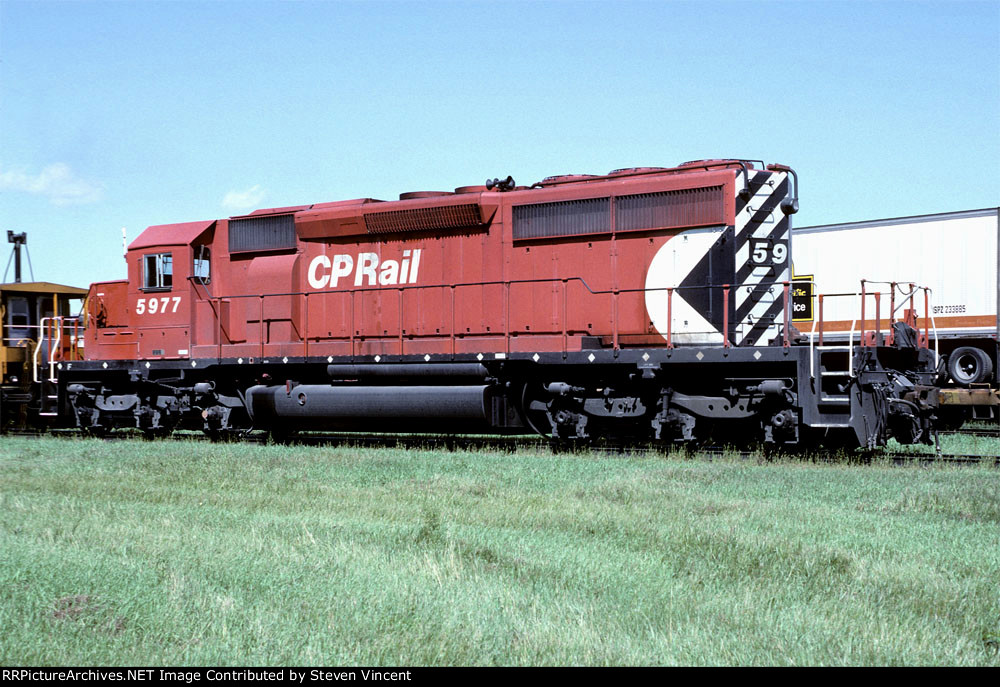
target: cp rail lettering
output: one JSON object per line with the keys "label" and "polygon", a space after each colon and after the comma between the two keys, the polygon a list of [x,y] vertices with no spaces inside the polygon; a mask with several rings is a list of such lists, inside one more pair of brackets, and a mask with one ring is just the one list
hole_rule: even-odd
{"label": "cp rail lettering", "polygon": [[377,253],[360,252],[356,257],[349,254],[335,254],[331,258],[324,255],[317,256],[311,261],[308,271],[308,283],[312,289],[337,288],[341,278],[354,274],[353,286],[361,286],[417,284],[422,249],[406,250],[402,251],[402,259],[397,261],[392,259],[381,260]]}

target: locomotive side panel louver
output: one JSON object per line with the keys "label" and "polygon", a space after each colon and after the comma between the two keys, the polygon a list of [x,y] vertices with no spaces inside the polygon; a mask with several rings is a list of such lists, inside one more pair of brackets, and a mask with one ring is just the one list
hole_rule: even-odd
{"label": "locomotive side panel louver", "polygon": [[513,208],[513,238],[517,240],[604,233],[610,232],[610,198],[607,197],[515,206]]}
{"label": "locomotive side panel louver", "polygon": [[414,208],[409,209],[366,213],[363,218],[369,234],[386,234],[418,231],[447,230],[454,230],[466,228],[476,228],[484,226],[479,205],[473,203],[461,205]]}
{"label": "locomotive side panel louver", "polygon": [[725,224],[723,186],[708,187],[615,197],[615,231],[633,231],[677,227],[686,227]]}
{"label": "locomotive side panel louver", "polygon": [[294,214],[282,215],[260,216],[229,220],[229,253],[257,251],[271,251],[292,249],[296,248],[296,240]]}

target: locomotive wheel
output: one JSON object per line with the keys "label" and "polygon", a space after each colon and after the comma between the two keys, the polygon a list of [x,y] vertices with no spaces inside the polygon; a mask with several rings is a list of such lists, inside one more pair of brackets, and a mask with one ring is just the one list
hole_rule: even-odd
{"label": "locomotive wheel", "polygon": [[961,347],[952,352],[948,359],[947,367],[949,375],[960,386],[968,386],[974,383],[986,382],[991,378],[993,371],[993,364],[988,354],[981,349],[973,347]]}
{"label": "locomotive wheel", "polygon": [[549,423],[546,415],[544,411],[534,410],[531,407],[532,402],[536,400],[541,401],[546,397],[539,384],[533,384],[525,382],[520,397],[520,408],[521,414],[527,423],[530,429],[540,436],[545,437],[553,438]]}

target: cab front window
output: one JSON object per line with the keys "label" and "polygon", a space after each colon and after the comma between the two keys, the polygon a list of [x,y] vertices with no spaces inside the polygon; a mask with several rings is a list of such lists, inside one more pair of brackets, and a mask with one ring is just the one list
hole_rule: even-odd
{"label": "cab front window", "polygon": [[172,278],[173,274],[171,253],[159,253],[143,255],[143,290],[168,290],[172,288]]}

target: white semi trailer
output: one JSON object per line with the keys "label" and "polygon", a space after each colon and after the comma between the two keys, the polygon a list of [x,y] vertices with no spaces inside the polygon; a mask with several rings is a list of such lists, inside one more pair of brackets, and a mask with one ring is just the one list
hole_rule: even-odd
{"label": "white semi trailer", "polygon": [[[799,296],[793,300],[797,328],[805,335],[818,336],[819,302],[807,292],[810,279],[817,294],[857,294],[864,278],[866,293],[879,292],[879,329],[888,336],[890,311],[895,303],[894,319],[902,320],[909,305],[910,283],[929,288],[929,318],[917,321],[919,332],[928,331],[932,348],[935,344],[951,379],[960,386],[992,382],[997,379],[1000,326],[997,315],[1000,296],[1000,208],[974,210],[806,227],[793,229],[793,265]],[[845,295],[823,298],[822,327],[830,341],[845,341],[853,327],[856,342],[863,329],[871,332],[875,325],[875,296],[867,296],[865,322],[857,321],[858,297]],[[917,313],[924,313],[924,291],[913,294]],[[889,294],[891,285],[881,280],[896,279],[894,300]]]}

